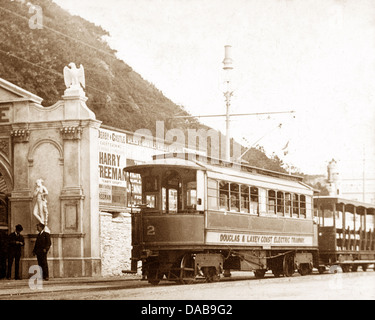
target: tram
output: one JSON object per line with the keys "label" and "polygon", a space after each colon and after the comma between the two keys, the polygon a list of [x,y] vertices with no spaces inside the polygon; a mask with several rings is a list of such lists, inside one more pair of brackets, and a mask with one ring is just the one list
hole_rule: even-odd
{"label": "tram", "polygon": [[316,196],[314,199],[314,214],[318,220],[319,266],[319,272],[323,272],[328,268],[340,266],[343,272],[353,271],[357,271],[359,265],[365,272],[370,265],[375,263],[375,237],[374,230],[375,220],[374,216],[375,212],[375,205],[347,199],[336,196]]}
{"label": "tram", "polygon": [[151,284],[157,284],[164,278],[181,283],[190,283],[203,276],[209,282],[217,280],[220,276],[230,276],[231,270],[253,271],[258,279],[264,277],[266,271],[271,270],[275,276],[291,276],[297,271],[303,275],[311,273],[314,266],[319,266],[318,243],[318,225],[314,222],[313,201],[314,190],[303,182],[301,177],[281,173],[195,154],[183,153],[172,153],[155,156],[152,162],[124,168],[128,172],[139,174],[142,180],[142,205],[139,211],[132,214],[132,269],[136,270],[138,262],[142,261],[142,274]]}

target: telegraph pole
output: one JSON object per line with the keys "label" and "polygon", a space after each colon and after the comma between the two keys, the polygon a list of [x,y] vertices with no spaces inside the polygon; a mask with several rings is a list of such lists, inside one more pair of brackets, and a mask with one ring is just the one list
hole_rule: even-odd
{"label": "telegraph pole", "polygon": [[231,98],[233,94],[232,79],[233,61],[231,57],[231,46],[226,44],[225,49],[225,56],[223,61],[224,67],[223,65],[224,75],[224,89],[223,93],[225,98],[226,106],[226,148],[225,152],[226,156],[226,161],[230,161],[230,124],[230,108]]}
{"label": "telegraph pole", "polygon": [[366,200],[365,191],[365,145],[363,145],[363,178],[362,176],[363,180],[363,202],[367,202],[364,200]]}
{"label": "telegraph pole", "polygon": [[[225,117],[226,125],[225,161],[230,161],[231,146],[230,143],[230,116],[245,116],[264,115],[288,113],[294,113],[295,111],[268,112],[256,113],[230,114],[231,100],[234,91],[233,86],[232,80],[233,66],[233,60],[231,56],[231,45],[224,45],[225,53],[223,62],[224,78],[224,86],[222,89],[224,95],[226,108],[226,113],[213,115],[179,116],[172,117],[172,119],[185,119],[192,118],[215,117]],[[234,160],[240,160],[244,154],[244,152],[240,158]],[[281,123],[280,125],[277,127],[281,127]],[[247,149],[245,153],[249,150]]]}

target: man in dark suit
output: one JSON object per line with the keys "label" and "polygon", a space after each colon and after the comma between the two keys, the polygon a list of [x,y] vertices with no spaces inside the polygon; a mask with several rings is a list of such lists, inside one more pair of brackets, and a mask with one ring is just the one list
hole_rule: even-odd
{"label": "man in dark suit", "polygon": [[23,229],[22,225],[18,224],[15,229],[15,232],[11,233],[8,237],[8,266],[7,279],[11,279],[11,275],[13,260],[15,261],[15,279],[18,280],[20,279],[19,272],[19,264],[21,256],[21,250],[24,245],[24,238],[21,234],[21,233]]}
{"label": "man in dark suit", "polygon": [[48,250],[49,250],[51,245],[50,234],[44,230],[45,226],[44,224],[40,223],[38,224],[37,225],[37,229],[39,233],[37,237],[33,251],[33,254],[37,256],[38,265],[41,267],[42,271],[43,279],[45,280],[49,280],[49,273],[47,260],[47,256]]}

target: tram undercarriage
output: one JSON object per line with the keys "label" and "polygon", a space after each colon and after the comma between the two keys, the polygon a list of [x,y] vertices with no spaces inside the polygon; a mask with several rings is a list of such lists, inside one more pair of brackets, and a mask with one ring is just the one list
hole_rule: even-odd
{"label": "tram undercarriage", "polygon": [[368,266],[374,265],[374,272],[375,270],[375,254],[366,252],[353,252],[341,252],[321,253],[319,259],[319,265],[318,269],[319,273],[325,272],[329,268],[330,273],[345,272],[357,272],[360,266],[364,272],[370,267]]}
{"label": "tram undercarriage", "polygon": [[189,284],[194,282],[199,279],[203,279],[207,282],[219,281],[221,275],[225,277],[229,277],[232,271],[253,271],[256,278],[264,278],[266,271],[271,270],[275,277],[285,276],[288,277],[292,276],[296,270],[302,275],[306,275],[312,273],[313,267],[318,261],[318,254],[316,250],[308,250],[304,251],[296,250],[280,250],[276,251],[264,250],[240,250],[214,250],[192,251],[181,251],[177,250],[153,252],[148,252],[149,256],[142,259],[142,271],[143,279],[156,286],[164,278],[168,280],[183,284]]}

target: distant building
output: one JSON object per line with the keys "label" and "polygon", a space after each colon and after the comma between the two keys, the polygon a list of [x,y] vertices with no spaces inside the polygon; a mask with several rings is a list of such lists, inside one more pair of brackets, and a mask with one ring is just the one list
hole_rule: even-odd
{"label": "distant building", "polygon": [[337,167],[337,163],[333,158],[329,163],[327,169],[328,174],[327,183],[327,187],[330,196],[337,196],[341,195],[341,189],[340,191],[341,183],[339,172]]}
{"label": "distant building", "polygon": [[340,196],[348,199],[375,204],[375,179],[367,179],[364,175],[352,178],[348,178],[347,176],[340,175],[339,169],[336,161],[333,158],[329,163],[327,167],[328,176],[327,179],[327,188],[331,196]]}

